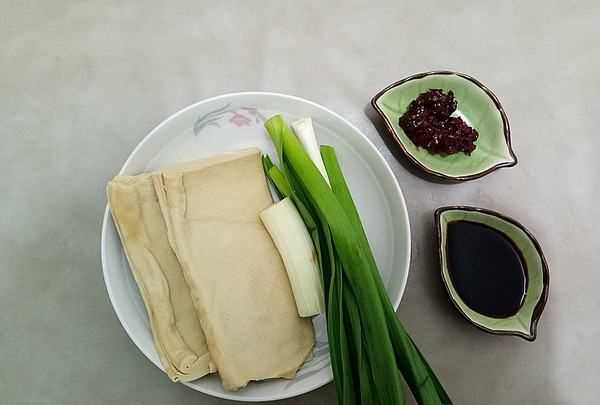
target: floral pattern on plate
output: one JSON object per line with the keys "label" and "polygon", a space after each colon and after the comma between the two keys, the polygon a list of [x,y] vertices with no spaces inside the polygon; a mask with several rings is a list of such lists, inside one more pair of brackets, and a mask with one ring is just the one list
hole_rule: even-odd
{"label": "floral pattern on plate", "polygon": [[193,129],[194,135],[198,135],[203,129],[209,126],[220,127],[227,124],[237,127],[256,125],[262,125],[266,118],[256,107],[248,107],[232,108],[230,102],[221,107],[210,111],[197,118],[194,124]]}

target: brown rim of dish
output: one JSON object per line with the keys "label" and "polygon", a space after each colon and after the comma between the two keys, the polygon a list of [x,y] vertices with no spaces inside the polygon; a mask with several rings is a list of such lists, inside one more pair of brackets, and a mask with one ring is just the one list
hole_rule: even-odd
{"label": "brown rim of dish", "polygon": [[512,218],[492,210],[470,206],[445,206],[436,209],[434,214],[436,231],[438,242],[438,250],[440,265],[440,273],[442,276],[442,248],[443,250],[440,220],[442,213],[452,210],[458,210],[472,212],[477,212],[497,217],[510,223],[523,231],[533,243],[540,258],[542,263],[542,280],[543,288],[540,296],[533,311],[528,334],[517,331],[501,331],[489,328],[473,321],[462,309],[455,301],[443,276],[442,281],[452,303],[465,319],[478,328],[489,333],[499,335],[512,335],[517,336],[529,341],[534,341],[537,336],[537,326],[548,299],[550,279],[548,266],[540,244],[527,228],[519,222]]}
{"label": "brown rim of dish", "polygon": [[[443,70],[431,71],[412,75],[393,83],[376,94],[371,100],[371,104],[373,107],[383,119],[389,132],[395,142],[410,161],[425,172],[431,175],[445,180],[456,181],[458,182],[472,180],[482,177],[500,168],[507,167],[513,167],[519,162],[512,148],[510,132],[510,126],[505,112],[499,100],[493,92],[479,81],[473,77],[463,73]],[[396,132],[386,116],[377,104],[377,100],[384,94],[391,89],[410,81],[423,78],[432,75],[455,75],[464,79],[470,81],[480,88],[491,98],[500,114],[503,122],[503,130],[508,149],[513,161],[499,163],[484,171],[472,175],[462,176],[450,176],[438,171],[431,170],[423,165],[418,159],[409,152],[398,138]]]}

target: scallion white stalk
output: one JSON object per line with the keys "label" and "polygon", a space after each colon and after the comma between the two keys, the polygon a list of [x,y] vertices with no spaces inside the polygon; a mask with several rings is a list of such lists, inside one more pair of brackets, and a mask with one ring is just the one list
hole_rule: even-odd
{"label": "scallion white stalk", "polygon": [[260,217],[276,246],[283,260],[298,310],[298,314],[302,317],[310,317],[323,312],[324,307],[323,292],[318,261],[312,240],[302,219],[296,207],[289,197],[284,199],[261,212]]}
{"label": "scallion white stalk", "polygon": [[291,126],[308,155],[328,184],[329,184],[329,180],[327,172],[321,156],[319,143],[317,141],[312,120],[309,116],[308,118],[303,118],[292,123]]}

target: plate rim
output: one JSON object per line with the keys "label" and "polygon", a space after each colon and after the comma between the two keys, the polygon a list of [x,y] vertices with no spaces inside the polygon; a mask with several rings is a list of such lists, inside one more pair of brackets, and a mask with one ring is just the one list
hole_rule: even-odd
{"label": "plate rim", "polygon": [[[363,139],[383,164],[383,168],[391,178],[396,194],[404,212],[396,212],[395,215],[402,215],[406,226],[407,237],[404,247],[407,253],[403,265],[405,269],[398,295],[392,302],[396,311],[404,295],[410,270],[410,263],[412,251],[410,219],[408,213],[408,207],[403,193],[397,178],[388,162],[374,144],[365,134],[349,121],[337,113],[318,103],[296,96],[275,92],[253,91],[227,93],[203,99],[178,110],[171,114],[148,132],[130,153],[120,169],[117,175],[122,175],[125,169],[136,154],[155,134],[172,121],[186,112],[197,107],[223,99],[252,96],[261,97],[278,97],[302,103],[308,104],[329,114],[349,127]],[[107,202],[104,212],[101,231],[101,260],[103,279],[113,311],[131,341],[144,356],[149,357],[137,346],[127,322],[115,305],[115,297],[114,292],[108,282],[107,273],[108,260],[107,255],[108,248],[107,231],[110,225],[111,216],[109,207]],[[255,398],[244,400],[217,392],[207,392],[191,388],[204,394],[219,398],[241,402],[252,402],[273,401],[291,398],[311,392],[333,381],[333,378],[328,378],[300,392],[289,395],[281,394],[266,398]],[[155,362],[148,358],[153,363]]]}

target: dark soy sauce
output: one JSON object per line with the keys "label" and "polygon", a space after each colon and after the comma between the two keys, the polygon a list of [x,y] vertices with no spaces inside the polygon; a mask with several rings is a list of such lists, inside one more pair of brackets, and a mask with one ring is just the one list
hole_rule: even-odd
{"label": "dark soy sauce", "polygon": [[524,299],[527,281],[525,268],[521,255],[513,242],[502,233],[486,225],[464,220],[448,222],[447,231],[447,247],[448,269],[453,285],[464,302],[472,309],[486,316],[497,318],[504,318],[514,315],[520,308]]}

